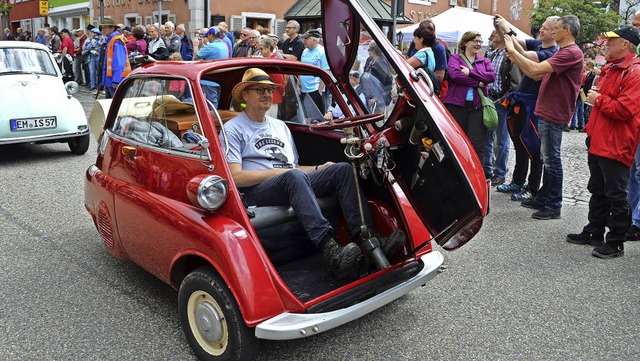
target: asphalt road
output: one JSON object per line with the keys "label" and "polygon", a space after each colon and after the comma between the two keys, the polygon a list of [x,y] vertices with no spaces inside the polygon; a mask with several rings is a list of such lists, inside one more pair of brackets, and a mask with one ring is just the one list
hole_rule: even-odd
{"label": "asphalt road", "polygon": [[[586,221],[587,173],[583,133],[566,133],[563,142],[565,169],[565,202],[560,220],[538,221],[529,217],[532,212],[511,201],[507,195],[492,192],[492,210],[478,236],[459,251],[445,253],[447,270],[430,283],[387,306],[343,327],[303,340],[261,343],[259,360],[629,360],[637,360],[640,353],[640,242],[627,242],[624,257],[607,261],[591,257],[589,247],[571,245],[564,241],[566,233],[578,231]],[[177,293],[133,264],[116,260],[106,252],[83,204],[83,178],[86,168],[94,161],[96,145],[93,140],[88,154],[74,157],[65,144],[0,146],[0,360],[194,360],[177,318]],[[91,96],[83,90],[78,96],[90,110]]]}

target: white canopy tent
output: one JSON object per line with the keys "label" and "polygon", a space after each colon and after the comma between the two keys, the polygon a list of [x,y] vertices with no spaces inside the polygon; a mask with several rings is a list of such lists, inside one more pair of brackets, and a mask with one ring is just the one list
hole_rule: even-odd
{"label": "white canopy tent", "polygon": [[[478,31],[482,34],[483,42],[483,46],[488,46],[488,39],[494,29],[492,16],[483,13],[472,11],[469,9],[454,7],[438,15],[431,18],[436,26],[436,36],[447,42],[450,47],[455,47],[458,41],[466,31],[474,30]],[[403,28],[398,31],[403,34],[402,42],[411,42],[413,39],[413,33],[420,23]],[[513,28],[519,38],[530,39],[531,37],[517,28]]]}

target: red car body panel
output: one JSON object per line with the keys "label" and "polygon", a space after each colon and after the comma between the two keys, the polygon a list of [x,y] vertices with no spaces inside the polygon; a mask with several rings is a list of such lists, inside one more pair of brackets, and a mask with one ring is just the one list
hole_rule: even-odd
{"label": "red car body panel", "polygon": [[[401,180],[384,185],[393,204],[388,204],[379,199],[372,199],[369,204],[376,225],[381,231],[404,230],[410,243],[406,249],[414,250],[406,261],[398,262],[391,267],[364,277],[307,302],[300,301],[287,287],[266,254],[248,216],[225,159],[222,141],[216,129],[216,122],[209,112],[200,80],[205,74],[230,69],[240,75],[248,67],[260,66],[292,74],[307,72],[316,73],[336,93],[337,86],[326,72],[299,62],[251,58],[198,62],[160,62],[137,69],[118,88],[105,124],[105,131],[112,126],[128,84],[136,79],[162,77],[186,80],[192,92],[194,104],[202,130],[210,142],[207,163],[197,157],[180,157],[145,146],[134,147],[108,130],[103,136],[96,164],[87,171],[85,186],[85,205],[92,217],[108,250],[117,257],[131,260],[177,289],[183,277],[199,265],[212,265],[233,293],[246,324],[250,327],[284,312],[304,313],[308,308],[392,271],[432,251],[429,241],[437,237],[448,238],[457,233],[464,233],[464,243],[477,233],[488,210],[488,188],[480,162],[464,133],[437,98],[430,95],[426,83],[409,75],[414,69],[387,44],[382,42],[387,57],[399,68],[398,75],[405,84],[412,84],[403,90],[408,102],[419,103],[427,109],[447,145],[465,176],[475,198],[474,212],[438,235],[432,234],[430,220],[408,192],[409,187]],[[363,113],[356,96],[348,84],[348,67],[358,42],[354,40],[359,32],[359,23],[351,13],[365,13],[357,1],[324,0],[325,39],[340,39],[345,44],[346,56],[330,41],[325,41],[327,55],[335,78],[354,105],[356,113]],[[192,204],[187,195],[186,185],[192,178],[203,174],[219,176],[229,181],[228,196],[222,207],[214,212],[208,212]],[[367,140],[375,148],[383,135],[394,146],[405,141],[403,135],[391,127],[379,132],[367,126],[373,136]],[[343,136],[336,132],[314,132],[307,127],[291,124],[292,132],[312,134],[329,139],[337,139]],[[370,19],[364,19],[374,37],[384,37]],[[341,97],[336,100],[346,109],[346,102]],[[227,104],[230,98],[220,100]]]}

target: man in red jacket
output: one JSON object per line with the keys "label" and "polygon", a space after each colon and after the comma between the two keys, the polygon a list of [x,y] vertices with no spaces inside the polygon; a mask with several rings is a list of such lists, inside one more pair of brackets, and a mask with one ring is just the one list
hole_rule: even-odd
{"label": "man in red jacket", "polygon": [[[607,40],[606,49],[606,57],[609,61],[602,71],[598,91],[590,90],[587,96],[587,103],[594,105],[586,128],[590,177],[587,188],[591,193],[588,218],[589,222],[579,234],[569,234],[566,241],[576,244],[590,244],[595,246],[591,255],[601,258],[621,257],[624,253],[625,234],[631,225],[631,212],[627,196],[627,192],[630,174],[629,170],[633,162],[638,143],[640,127],[640,99],[637,94],[640,87],[640,58],[635,57],[637,47],[640,42],[640,31],[632,26],[626,25],[620,29],[601,34]],[[605,239],[605,227],[610,228]]]}

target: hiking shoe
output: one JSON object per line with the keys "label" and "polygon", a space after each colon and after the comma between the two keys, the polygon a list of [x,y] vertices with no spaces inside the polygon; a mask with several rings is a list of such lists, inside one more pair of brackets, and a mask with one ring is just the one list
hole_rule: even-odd
{"label": "hiking shoe", "polygon": [[604,235],[600,234],[593,234],[583,231],[578,234],[568,234],[566,238],[567,242],[578,245],[589,245],[597,247],[602,245],[604,239]]}
{"label": "hiking shoe", "polygon": [[544,208],[544,205],[540,204],[541,203],[536,202],[535,198],[532,197],[531,199],[525,200],[521,202],[521,206],[532,209],[540,210]]}
{"label": "hiking shoe", "polygon": [[504,183],[506,178],[498,176],[494,176],[492,177],[491,178],[491,185],[494,186],[500,185]]}
{"label": "hiking shoe", "polygon": [[385,256],[389,259],[399,251],[404,245],[406,241],[406,237],[404,233],[400,230],[396,230],[391,233],[387,237],[377,236],[381,248]]}
{"label": "hiking shoe", "polygon": [[322,246],[322,252],[324,260],[329,266],[330,271],[338,278],[343,278],[351,272],[351,271],[356,269],[358,257],[361,255],[361,250],[356,244],[352,242],[344,246],[339,245],[332,237]]}
{"label": "hiking shoe", "polygon": [[545,220],[558,219],[562,218],[560,212],[551,210],[547,208],[543,208],[532,214],[532,218],[540,220]]}
{"label": "hiking shoe", "polygon": [[516,201],[522,202],[525,201],[532,199],[533,197],[529,190],[525,188],[521,191],[517,193],[511,195],[511,200]]}
{"label": "hiking shoe", "polygon": [[632,225],[628,231],[626,232],[624,236],[626,241],[639,241],[640,239],[640,229],[637,227]]}
{"label": "hiking shoe", "polygon": [[506,184],[498,185],[496,189],[498,192],[505,193],[517,193],[521,191],[522,189],[524,187],[513,182],[512,182],[508,184]]}
{"label": "hiking shoe", "polygon": [[604,243],[600,246],[596,247],[592,250],[592,255],[599,258],[606,259],[618,257],[622,257],[624,254],[624,247],[622,242],[610,242],[608,243]]}

